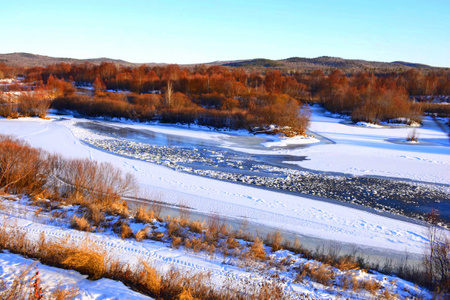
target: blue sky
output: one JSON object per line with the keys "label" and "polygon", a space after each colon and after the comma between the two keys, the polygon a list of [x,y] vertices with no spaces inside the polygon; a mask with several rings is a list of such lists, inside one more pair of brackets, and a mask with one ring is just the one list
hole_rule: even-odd
{"label": "blue sky", "polygon": [[82,58],[109,57],[135,62],[198,63],[225,60],[256,58],[280,59],[296,56],[302,57],[335,56],[346,58],[386,61],[402,60],[446,67],[450,67],[450,0],[406,1],[402,0],[354,1],[343,0],[337,1],[263,1],[243,0],[175,1],[168,0],[88,1],[10,1],[0,0],[0,53],[25,52],[52,56]]}

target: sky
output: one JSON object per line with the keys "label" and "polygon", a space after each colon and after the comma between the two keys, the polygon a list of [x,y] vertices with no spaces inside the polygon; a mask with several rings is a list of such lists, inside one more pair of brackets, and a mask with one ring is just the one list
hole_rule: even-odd
{"label": "sky", "polygon": [[388,0],[366,1],[333,0],[303,1],[280,0],[276,1],[230,0],[225,1],[217,0],[198,1],[194,0],[126,0],[28,1],[0,0],[0,53],[24,52],[59,57],[86,58],[108,57],[139,63],[174,63],[183,64],[255,58],[282,59],[292,57],[307,57],[332,56],[350,59],[360,59],[390,62],[399,60],[450,68],[450,0]]}

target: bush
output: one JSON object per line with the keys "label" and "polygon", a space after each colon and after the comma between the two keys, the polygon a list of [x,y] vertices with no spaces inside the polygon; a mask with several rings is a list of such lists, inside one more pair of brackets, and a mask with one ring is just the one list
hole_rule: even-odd
{"label": "bush", "polygon": [[250,256],[255,258],[262,259],[262,260],[266,258],[266,253],[265,251],[263,242],[257,237],[256,237],[252,245],[249,250],[249,252]]}
{"label": "bush", "polygon": [[409,133],[406,139],[409,142],[418,142],[418,138],[419,136],[415,128],[413,131]]}
{"label": "bush", "polygon": [[128,193],[135,193],[137,190],[136,179],[130,174],[124,174],[120,169],[116,168],[110,163],[100,163],[86,159],[75,159],[73,160],[63,160],[58,171],[58,176],[64,180],[69,185],[68,190],[73,194],[82,195],[82,198],[99,206],[104,211],[110,212],[114,214],[128,214],[126,203],[120,198]]}
{"label": "bush", "polygon": [[412,122],[412,121],[420,123],[422,119],[422,112],[418,106],[414,106],[409,100],[407,95],[404,91],[393,89],[386,89],[366,95],[362,98],[366,98],[356,107],[355,107],[351,115],[353,122],[357,122],[362,121],[377,124],[383,121],[387,121],[399,118],[404,118]]}
{"label": "bush", "polygon": [[140,230],[136,233],[135,237],[138,242],[144,239],[148,238],[150,230],[150,229],[147,225],[146,227]]}
{"label": "bush", "polygon": [[136,212],[135,215],[135,221],[138,222],[145,224],[148,223],[152,223],[154,218],[154,214],[153,211],[144,209],[145,208],[139,207]]}
{"label": "bush", "polygon": [[48,177],[51,173],[50,167],[48,163],[49,155],[41,150],[30,147],[28,144],[11,136],[0,135],[0,186],[1,190],[13,193],[17,193],[38,194],[42,192]]}
{"label": "bush", "polygon": [[271,235],[268,236],[268,244],[271,245],[271,251],[274,252],[279,250],[282,249],[282,244],[283,238],[280,232],[280,231],[277,230],[276,232]]}
{"label": "bush", "polygon": [[100,251],[98,247],[91,243],[86,243],[81,245],[81,247],[74,247],[63,249],[63,252],[65,252],[64,259],[60,263],[66,268],[76,270],[83,274],[87,274],[91,280],[94,280],[102,278],[106,270],[106,260],[105,262],[106,254],[104,251]]}
{"label": "bush", "polygon": [[82,217],[78,217],[74,215],[71,220],[71,227],[77,230],[89,232],[93,231],[88,221],[84,216]]}

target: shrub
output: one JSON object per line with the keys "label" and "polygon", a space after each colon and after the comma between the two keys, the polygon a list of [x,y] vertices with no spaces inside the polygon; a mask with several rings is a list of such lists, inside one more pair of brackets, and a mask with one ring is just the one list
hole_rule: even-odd
{"label": "shrub", "polygon": [[418,142],[418,138],[419,136],[416,130],[417,129],[413,129],[413,131],[411,131],[408,135],[406,139],[409,142]]}
{"label": "shrub", "polygon": [[182,241],[181,237],[173,237],[172,240],[172,244],[171,246],[176,249],[178,249],[180,246],[182,242]]}
{"label": "shrub", "polygon": [[10,119],[15,119],[19,117],[19,114],[16,105],[12,103],[1,101],[0,102],[0,116]]}
{"label": "shrub", "polygon": [[202,233],[203,229],[203,224],[198,221],[194,221],[190,223],[189,226],[190,231],[194,232],[195,233]]}
{"label": "shrub", "polygon": [[42,118],[46,118],[47,111],[50,106],[50,101],[45,99],[40,99],[44,96],[24,94],[19,97],[18,102],[18,111],[21,116],[28,117],[34,117],[36,116]]}
{"label": "shrub", "polygon": [[100,163],[86,159],[75,159],[73,160],[62,160],[61,166],[58,170],[58,174],[69,186],[70,191],[78,195],[82,195],[82,198],[100,206],[101,210],[115,214],[122,214],[127,215],[128,211],[126,203],[121,198],[122,196],[131,193],[137,193],[137,188],[136,179],[129,173],[125,174],[119,169],[108,163]]}
{"label": "shrub", "polygon": [[153,211],[147,210],[141,207],[139,207],[136,212],[135,215],[135,221],[138,222],[146,224],[147,223],[152,223],[153,219],[154,219],[154,215]]}
{"label": "shrub", "polygon": [[47,159],[48,155],[43,151],[30,147],[27,143],[10,136],[0,135],[0,186],[1,190],[13,193],[18,193],[37,194],[42,192],[44,184],[51,173]]}
{"label": "shrub", "polygon": [[359,287],[368,291],[373,295],[377,293],[377,292],[381,287],[380,283],[373,279],[364,279],[359,282]]}
{"label": "shrub", "polygon": [[283,238],[280,231],[277,230],[276,232],[271,235],[268,236],[268,244],[271,245],[271,251],[274,252],[279,250],[282,249],[282,244]]}
{"label": "shrub", "polygon": [[78,217],[74,215],[71,220],[71,227],[77,230],[89,232],[93,231],[88,221],[84,216],[80,217]]}
{"label": "shrub", "polygon": [[122,222],[121,226],[120,227],[120,234],[122,239],[124,239],[129,238],[133,236],[133,233],[130,227],[127,222]]}
{"label": "shrub", "polygon": [[148,238],[150,230],[150,229],[147,225],[146,227],[140,230],[136,233],[135,237],[137,241],[140,241],[144,239]]}
{"label": "shrub", "polygon": [[65,259],[60,263],[66,268],[73,269],[78,271],[83,274],[87,274],[90,279],[95,280],[101,278],[105,272],[106,264],[105,258],[107,254],[96,247],[92,248],[93,244],[89,243],[90,244],[85,244],[78,248],[74,247],[66,249]]}
{"label": "shrub", "polygon": [[298,275],[297,280],[301,281],[307,276],[313,281],[320,283],[327,286],[332,286],[334,278],[336,277],[336,275],[332,268],[322,263],[318,264],[308,262],[303,264],[299,270],[299,274]]}
{"label": "shrub", "polygon": [[433,288],[439,293],[450,293],[450,235],[442,229],[438,227],[439,216],[438,216],[433,212],[430,217],[430,224],[426,233],[428,241],[429,241],[424,253],[423,259],[423,263],[425,267],[425,282],[428,287]]}
{"label": "shrub", "polygon": [[141,267],[137,274],[137,278],[138,284],[152,295],[156,296],[160,295],[162,283],[162,279],[160,275],[155,268],[151,266],[145,261],[141,260],[140,263]]}
{"label": "shrub", "polygon": [[263,243],[257,236],[249,250],[249,253],[252,257],[260,259],[265,259],[266,255],[266,254]]}

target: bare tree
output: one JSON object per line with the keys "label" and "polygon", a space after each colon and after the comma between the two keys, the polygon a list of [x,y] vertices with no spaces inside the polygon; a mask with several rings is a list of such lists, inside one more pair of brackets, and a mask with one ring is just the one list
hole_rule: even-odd
{"label": "bare tree", "polygon": [[165,95],[165,102],[168,108],[171,108],[173,100],[173,91],[172,82],[169,80],[168,79],[167,85],[167,89]]}

